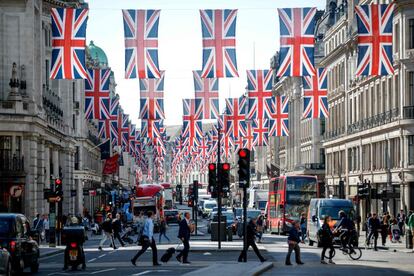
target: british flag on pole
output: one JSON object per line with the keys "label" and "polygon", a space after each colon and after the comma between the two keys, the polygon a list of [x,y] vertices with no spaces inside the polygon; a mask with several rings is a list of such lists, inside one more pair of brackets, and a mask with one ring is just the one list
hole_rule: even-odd
{"label": "british flag on pole", "polygon": [[122,123],[120,129],[119,127],[119,131],[121,136],[121,144],[123,151],[128,152],[129,152],[129,136],[130,126],[129,115],[125,114],[122,114]]}
{"label": "british flag on pole", "polygon": [[226,115],[225,113],[227,123],[226,128],[226,136],[228,135],[235,139],[244,134],[246,115],[246,98],[241,97],[239,98],[227,98],[226,101]]}
{"label": "british flag on pole", "polygon": [[140,119],[153,119],[157,120],[161,119],[165,119],[164,106],[164,71],[162,71],[159,79],[139,79],[140,89]]}
{"label": "british flag on pole", "polygon": [[203,119],[216,119],[219,115],[219,80],[216,78],[201,78],[201,71],[193,71],[194,80],[194,84],[196,104],[197,105],[202,107],[203,115]]}
{"label": "british flag on pole", "polygon": [[236,28],[237,10],[227,10],[200,10],[200,13],[202,25],[203,49],[203,63],[201,77],[206,78],[238,77],[236,57]]}
{"label": "british flag on pole", "polygon": [[129,152],[131,156],[135,157],[135,140],[136,126],[134,124],[130,124],[129,127],[129,135],[128,139],[129,145]]}
{"label": "british flag on pole", "polygon": [[356,74],[358,76],[373,76],[393,74],[394,73],[392,51],[393,19],[394,3],[388,4],[375,4],[356,6],[355,11],[357,20],[358,32],[358,60]]}
{"label": "british flag on pole", "polygon": [[279,69],[277,72],[277,76],[311,76],[315,75],[314,58],[314,48],[315,40],[314,36],[316,8],[286,8],[282,9],[278,9],[280,26],[280,42]]}
{"label": "british flag on pole", "polygon": [[88,9],[58,8],[51,8],[52,30],[52,55],[50,79],[86,79],[87,77],[85,62],[86,30],[88,15]]}
{"label": "british flag on pole", "polygon": [[107,119],[110,117],[110,95],[109,88],[110,76],[111,72],[110,69],[87,69],[87,77],[85,80],[85,119],[98,119],[100,120]]}
{"label": "british flag on pole", "polygon": [[278,136],[276,137],[285,136],[289,136],[288,113],[288,108],[289,98],[285,96],[277,96],[267,99],[266,104],[271,112],[271,116],[268,122],[269,136]]}
{"label": "british flag on pole", "polygon": [[327,92],[328,94],[327,85],[327,68],[317,68],[317,75],[313,76],[307,76],[303,77],[303,89],[304,93],[303,97],[304,105],[303,118],[327,118],[329,114],[328,107]]}
{"label": "british flag on pole", "polygon": [[123,10],[124,33],[125,37],[125,79],[138,78],[160,78],[161,75],[158,63],[158,29],[160,13],[160,10]]}
{"label": "british flag on pole", "polygon": [[245,135],[243,137],[243,147],[248,149],[250,150],[254,150],[254,133],[253,129],[252,122],[247,122],[246,125]]}
{"label": "british flag on pole", "polygon": [[272,79],[273,79],[271,70],[247,70],[247,79],[248,83],[247,87],[249,100],[247,118],[250,119],[256,119],[269,118],[269,110],[267,110],[265,104],[266,100],[272,97]]}
{"label": "british flag on pole", "polygon": [[254,119],[253,122],[252,126],[253,130],[253,146],[268,146],[269,129],[268,125],[269,121],[269,119]]}
{"label": "british flag on pole", "polygon": [[119,110],[119,99],[118,95],[116,96],[111,98],[110,105],[110,113],[111,115],[109,119],[105,120],[106,128],[108,128],[109,126],[110,132],[110,136],[112,145],[114,146],[118,145],[118,136],[119,138],[118,129],[118,115],[120,111]]}

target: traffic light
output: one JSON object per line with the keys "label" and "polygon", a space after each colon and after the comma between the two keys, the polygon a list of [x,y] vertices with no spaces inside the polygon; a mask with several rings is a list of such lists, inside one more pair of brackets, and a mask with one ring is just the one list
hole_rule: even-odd
{"label": "traffic light", "polygon": [[188,193],[188,207],[193,207],[194,205],[194,192],[193,185],[190,184],[189,186]]}
{"label": "traffic light", "polygon": [[216,164],[212,163],[211,162],[208,166],[208,190],[211,194],[212,199],[213,198],[217,198],[218,193],[217,188],[217,175]]}
{"label": "traffic light", "polygon": [[240,188],[244,188],[244,187],[248,188],[250,183],[250,150],[243,148],[238,151],[239,160],[238,162],[239,168],[238,172],[239,176],[239,186]]}
{"label": "traffic light", "polygon": [[230,190],[230,164],[228,163],[223,163],[221,164],[220,165],[220,171],[219,175],[221,176],[221,192],[223,196],[223,198],[227,198],[229,194]]}
{"label": "traffic light", "polygon": [[358,197],[363,198],[365,198],[369,196],[369,194],[370,190],[369,192],[370,186],[365,183],[358,185],[357,191]]}
{"label": "traffic light", "polygon": [[57,196],[61,198],[63,198],[63,193],[62,180],[60,178],[56,178],[55,181],[55,196]]}

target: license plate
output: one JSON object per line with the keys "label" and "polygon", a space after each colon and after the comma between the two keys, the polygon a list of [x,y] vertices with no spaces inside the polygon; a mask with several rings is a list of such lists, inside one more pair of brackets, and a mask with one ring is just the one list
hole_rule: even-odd
{"label": "license plate", "polygon": [[70,250],[69,252],[70,260],[77,260],[78,254],[78,250]]}

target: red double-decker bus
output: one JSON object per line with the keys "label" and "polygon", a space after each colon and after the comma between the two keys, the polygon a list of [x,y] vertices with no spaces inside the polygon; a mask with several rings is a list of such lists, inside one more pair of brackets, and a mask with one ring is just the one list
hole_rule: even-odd
{"label": "red double-decker bus", "polygon": [[282,176],[271,179],[269,187],[269,195],[267,211],[268,225],[271,232],[284,233],[288,232],[292,226],[292,221],[299,220],[302,213],[308,214],[307,212],[311,199],[319,197],[319,187],[317,177],[308,175],[293,175],[291,176]]}

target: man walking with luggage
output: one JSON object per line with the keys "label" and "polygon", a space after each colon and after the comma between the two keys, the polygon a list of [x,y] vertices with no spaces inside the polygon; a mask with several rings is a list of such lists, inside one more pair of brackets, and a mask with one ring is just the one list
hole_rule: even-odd
{"label": "man walking with luggage", "polygon": [[136,255],[131,259],[131,263],[135,266],[136,266],[136,262],[139,257],[144,253],[145,253],[148,248],[151,247],[152,252],[152,256],[153,266],[159,266],[157,255],[157,249],[153,235],[154,233],[153,213],[150,211],[148,211],[147,214],[148,217],[145,222],[143,231],[141,239],[142,245],[142,247],[140,251],[138,251]]}
{"label": "man walking with luggage", "polygon": [[179,262],[181,262],[185,264],[191,264],[188,260],[188,255],[190,247],[189,242],[191,233],[190,226],[190,213],[186,211],[184,219],[181,220],[179,224],[179,230],[178,237],[183,243],[184,248],[176,258]]}
{"label": "man walking with luggage", "polygon": [[299,266],[304,264],[301,260],[299,243],[301,242],[300,227],[298,222],[294,221],[292,224],[292,227],[289,232],[288,241],[288,245],[289,247],[285,262],[286,265],[292,265],[290,260],[291,254],[294,249],[295,252],[295,258],[296,262]]}
{"label": "man walking with luggage", "polygon": [[247,242],[245,250],[243,249],[238,259],[238,262],[246,261],[247,251],[250,246],[252,247],[257,256],[260,260],[261,262],[265,262],[266,260],[265,259],[260,253],[255,242],[255,238],[257,234],[256,229],[256,219],[252,218],[248,224],[246,228],[246,238]]}

